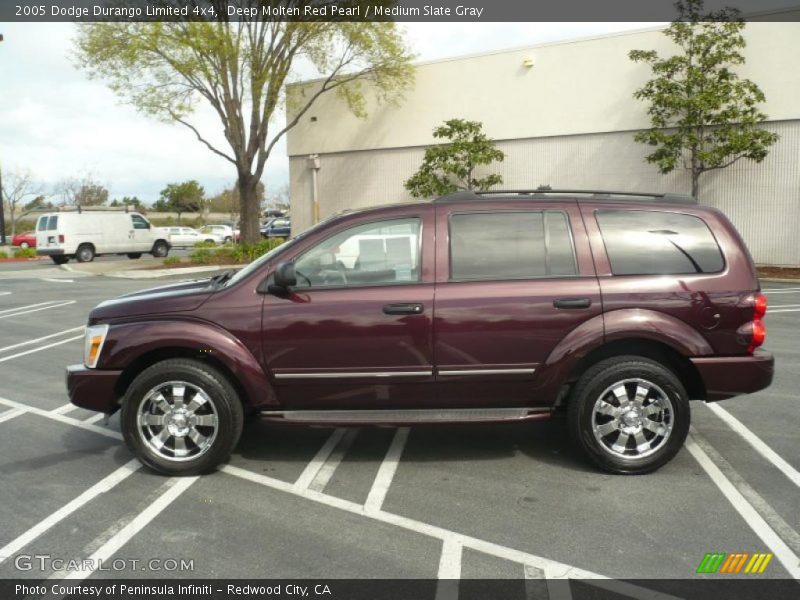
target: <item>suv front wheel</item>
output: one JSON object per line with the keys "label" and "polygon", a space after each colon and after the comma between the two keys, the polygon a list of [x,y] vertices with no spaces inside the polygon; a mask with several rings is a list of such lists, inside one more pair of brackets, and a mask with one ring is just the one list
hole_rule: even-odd
{"label": "suv front wheel", "polygon": [[601,361],[589,368],[581,377],[573,390],[569,404],[568,419],[571,433],[591,460],[604,470],[619,474],[638,474],[654,471],[670,461],[681,448],[687,436],[690,422],[690,413],[688,397],[683,385],[673,372],[656,361],[636,356],[618,356]]}
{"label": "suv front wheel", "polygon": [[195,475],[208,472],[227,459],[239,440],[243,424],[243,408],[237,393],[228,380],[215,369],[199,361],[183,359],[169,359],[151,366],[138,375],[131,384],[123,400],[121,422],[125,442],[142,463],[161,473],[171,475]]}

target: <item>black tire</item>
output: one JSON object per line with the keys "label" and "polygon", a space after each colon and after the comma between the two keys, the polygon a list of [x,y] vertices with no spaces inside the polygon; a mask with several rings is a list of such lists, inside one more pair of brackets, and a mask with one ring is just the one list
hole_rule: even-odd
{"label": "black tire", "polygon": [[167,243],[163,240],[159,240],[154,243],[151,253],[154,257],[163,258],[167,256],[169,252],[169,247]]}
{"label": "black tire", "polygon": [[[571,393],[568,408],[568,425],[573,438],[592,462],[603,470],[617,474],[641,474],[655,471],[673,458],[684,444],[690,425],[690,410],[688,396],[679,378],[668,368],[656,361],[638,356],[618,356],[601,361],[590,367],[580,378]],[[640,380],[644,389],[650,387],[640,404],[635,402]],[[659,413],[652,419],[638,408],[657,410],[660,406],[669,408]],[[626,392],[625,397],[619,401],[612,390],[620,390],[621,385]],[[603,424],[611,431],[602,437]],[[667,434],[660,435],[652,431],[652,426]],[[618,416],[606,415],[604,411],[616,412]],[[640,442],[639,433],[646,439],[644,444]]]}
{"label": "black tire", "polygon": [[216,245],[216,243],[214,239],[209,239],[211,238],[204,240],[207,244],[208,243]]}
{"label": "black tire", "polygon": [[140,259],[142,255],[142,253],[128,253],[127,256],[130,259]]}
{"label": "black tire", "polygon": [[230,236],[226,236],[223,241],[224,244],[227,244],[232,242],[232,238]]}
{"label": "black tire", "polygon": [[88,262],[92,262],[95,257],[95,252],[94,247],[90,244],[83,244],[78,247],[76,252],[75,257],[77,261],[83,263]]}
{"label": "black tire", "polygon": [[[187,476],[208,473],[227,460],[240,438],[243,426],[243,406],[237,393],[227,378],[214,368],[198,361],[186,359],[167,359],[146,369],[135,378],[129,387],[123,400],[121,416],[121,427],[126,444],[143,464],[162,474]],[[154,449],[147,440],[147,434],[139,424],[139,409],[146,402],[150,392],[177,380],[202,389],[210,401],[202,406],[211,404],[216,414],[217,422],[215,433],[207,435],[211,440],[206,450],[193,458],[178,459],[165,457]],[[165,452],[169,452],[170,441],[180,436],[170,436],[164,444]],[[184,439],[191,439],[191,435],[184,434]]]}
{"label": "black tire", "polygon": [[58,255],[54,255],[50,257],[53,262],[58,265],[66,264],[69,260],[69,256]]}

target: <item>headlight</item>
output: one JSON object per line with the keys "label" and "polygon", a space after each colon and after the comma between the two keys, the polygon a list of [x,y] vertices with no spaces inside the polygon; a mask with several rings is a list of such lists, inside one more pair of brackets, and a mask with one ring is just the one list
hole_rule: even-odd
{"label": "headlight", "polygon": [[109,329],[109,325],[105,324],[88,327],[85,332],[84,353],[84,363],[87,368],[95,368],[99,358]]}

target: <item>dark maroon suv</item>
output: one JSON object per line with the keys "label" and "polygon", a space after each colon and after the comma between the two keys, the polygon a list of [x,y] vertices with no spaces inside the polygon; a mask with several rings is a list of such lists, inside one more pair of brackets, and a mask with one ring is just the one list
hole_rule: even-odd
{"label": "dark maroon suv", "polygon": [[502,422],[546,419],[563,408],[576,441],[596,465],[615,473],[647,473],[668,462],[683,445],[690,423],[689,400],[715,401],[766,388],[773,378],[773,356],[757,349],[763,342],[766,305],[751,258],[738,233],[722,213],[681,196],[583,192],[538,192],[458,193],[431,202],[381,207],[338,215],[295,237],[241,270],[207,280],[170,285],[104,302],[90,313],[84,364],[68,368],[67,383],[73,404],[110,414],[120,408],[124,439],[142,462],[166,474],[204,473],[228,458],[238,441],[246,413],[281,422],[339,425]]}

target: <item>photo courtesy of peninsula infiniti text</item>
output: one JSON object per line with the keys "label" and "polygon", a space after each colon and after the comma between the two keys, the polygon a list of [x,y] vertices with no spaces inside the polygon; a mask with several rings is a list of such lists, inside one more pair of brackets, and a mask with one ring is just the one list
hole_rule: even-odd
{"label": "photo courtesy of peninsula infiniti text", "polygon": [[351,211],[330,218],[287,241],[239,271],[138,292],[101,303],[89,315],[83,364],[68,367],[67,384],[71,401],[78,406],[110,414],[120,409],[124,441],[144,464],[164,474],[204,474],[226,460],[237,445],[245,418],[258,417],[276,422],[343,426],[519,422],[545,419],[564,412],[573,440],[596,467],[618,474],[646,473],[663,466],[681,449],[690,427],[690,401],[714,402],[764,389],[773,381],[774,358],[764,350],[766,302],[750,254],[735,228],[719,210],[697,204],[692,197],[664,194],[539,190],[451,194],[433,201]]}

